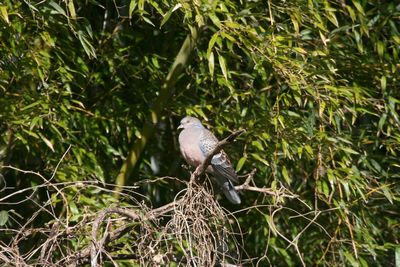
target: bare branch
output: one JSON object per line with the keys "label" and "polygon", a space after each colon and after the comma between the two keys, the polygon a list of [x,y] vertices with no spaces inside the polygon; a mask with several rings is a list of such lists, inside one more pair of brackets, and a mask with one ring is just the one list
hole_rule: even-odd
{"label": "bare branch", "polygon": [[289,192],[290,193],[285,193],[286,189],[282,187],[281,189],[277,190],[273,190],[270,188],[262,187],[262,188],[255,186],[251,186],[250,183],[251,183],[255,184],[253,178],[256,172],[256,169],[253,169],[247,176],[246,180],[245,181],[242,185],[236,186],[235,185],[235,190],[240,191],[252,191],[266,194],[271,195],[278,197],[294,198],[298,198],[298,195],[293,194]]}

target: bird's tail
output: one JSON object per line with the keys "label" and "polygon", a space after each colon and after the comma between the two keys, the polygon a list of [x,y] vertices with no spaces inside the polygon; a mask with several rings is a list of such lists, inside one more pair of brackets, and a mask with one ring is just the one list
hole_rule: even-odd
{"label": "bird's tail", "polygon": [[228,179],[224,177],[216,177],[219,184],[224,194],[231,203],[236,204],[240,204],[241,202],[241,200],[231,181]]}

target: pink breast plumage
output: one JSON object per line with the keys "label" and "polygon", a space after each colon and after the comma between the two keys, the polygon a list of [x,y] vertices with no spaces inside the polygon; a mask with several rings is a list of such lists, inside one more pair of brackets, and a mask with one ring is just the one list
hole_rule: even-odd
{"label": "pink breast plumage", "polygon": [[192,166],[196,167],[200,164],[201,164],[204,159],[203,153],[202,152],[197,144],[196,139],[198,138],[199,132],[195,130],[192,130],[192,132],[188,132],[185,128],[181,133],[179,137],[180,145],[180,149],[183,156],[187,163]]}

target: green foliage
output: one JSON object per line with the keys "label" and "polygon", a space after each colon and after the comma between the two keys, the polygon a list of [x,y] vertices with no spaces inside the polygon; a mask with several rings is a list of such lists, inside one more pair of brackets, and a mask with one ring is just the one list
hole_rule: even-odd
{"label": "green foliage", "polygon": [[[196,49],[165,106],[163,120],[148,143],[132,176],[138,181],[159,176],[187,177],[187,171],[180,167],[180,159],[176,143],[178,122],[185,114],[198,116],[221,138],[233,130],[243,127],[247,132],[234,144],[226,148],[239,173],[244,174],[256,167],[255,184],[277,190],[285,188],[299,195],[299,199],[286,199],[245,191],[243,207],[255,207],[236,214],[243,236],[242,259],[255,259],[252,263],[296,266],[300,264],[371,266],[393,265],[398,255],[399,233],[400,123],[399,62],[400,40],[399,27],[400,5],[395,2],[317,0],[303,1],[103,1],[79,1],[65,0],[34,3],[30,1],[3,1],[0,7],[0,164],[41,173],[45,178],[60,182],[100,180],[105,183],[113,183],[134,141],[142,137],[141,132],[173,62],[186,36],[200,28]],[[112,197],[102,195],[92,188],[85,191],[67,191],[66,207],[62,207],[58,193],[49,190],[58,212],[71,212],[74,221],[80,221],[86,206],[95,211],[118,201]],[[22,188],[40,185],[45,182],[37,176],[3,167],[7,190],[0,192],[0,198]],[[182,185],[160,182],[140,187],[141,191],[156,207],[172,200]],[[35,208],[22,204],[17,206],[9,204],[0,210],[0,225],[15,229],[17,224],[10,218],[23,217]],[[37,190],[35,196],[38,202],[47,200],[46,192]],[[10,232],[0,233],[3,240],[11,239]],[[52,218],[45,216],[41,220],[48,223]]]}

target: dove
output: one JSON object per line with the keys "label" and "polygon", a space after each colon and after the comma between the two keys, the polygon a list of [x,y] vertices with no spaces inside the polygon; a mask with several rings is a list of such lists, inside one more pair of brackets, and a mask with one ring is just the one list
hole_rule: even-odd
{"label": "dove", "polygon": [[[218,144],[218,140],[213,133],[203,126],[200,120],[194,117],[187,116],[181,120],[178,129],[182,129],[179,135],[179,140],[180,150],[183,157],[188,164],[194,167],[199,166],[204,161],[206,157]],[[208,166],[206,171],[215,177],[216,182],[219,186],[229,201],[235,204],[240,204],[241,200],[237,192],[234,187],[232,182],[238,182],[237,175],[226,153],[222,150],[212,157],[210,166]]]}

